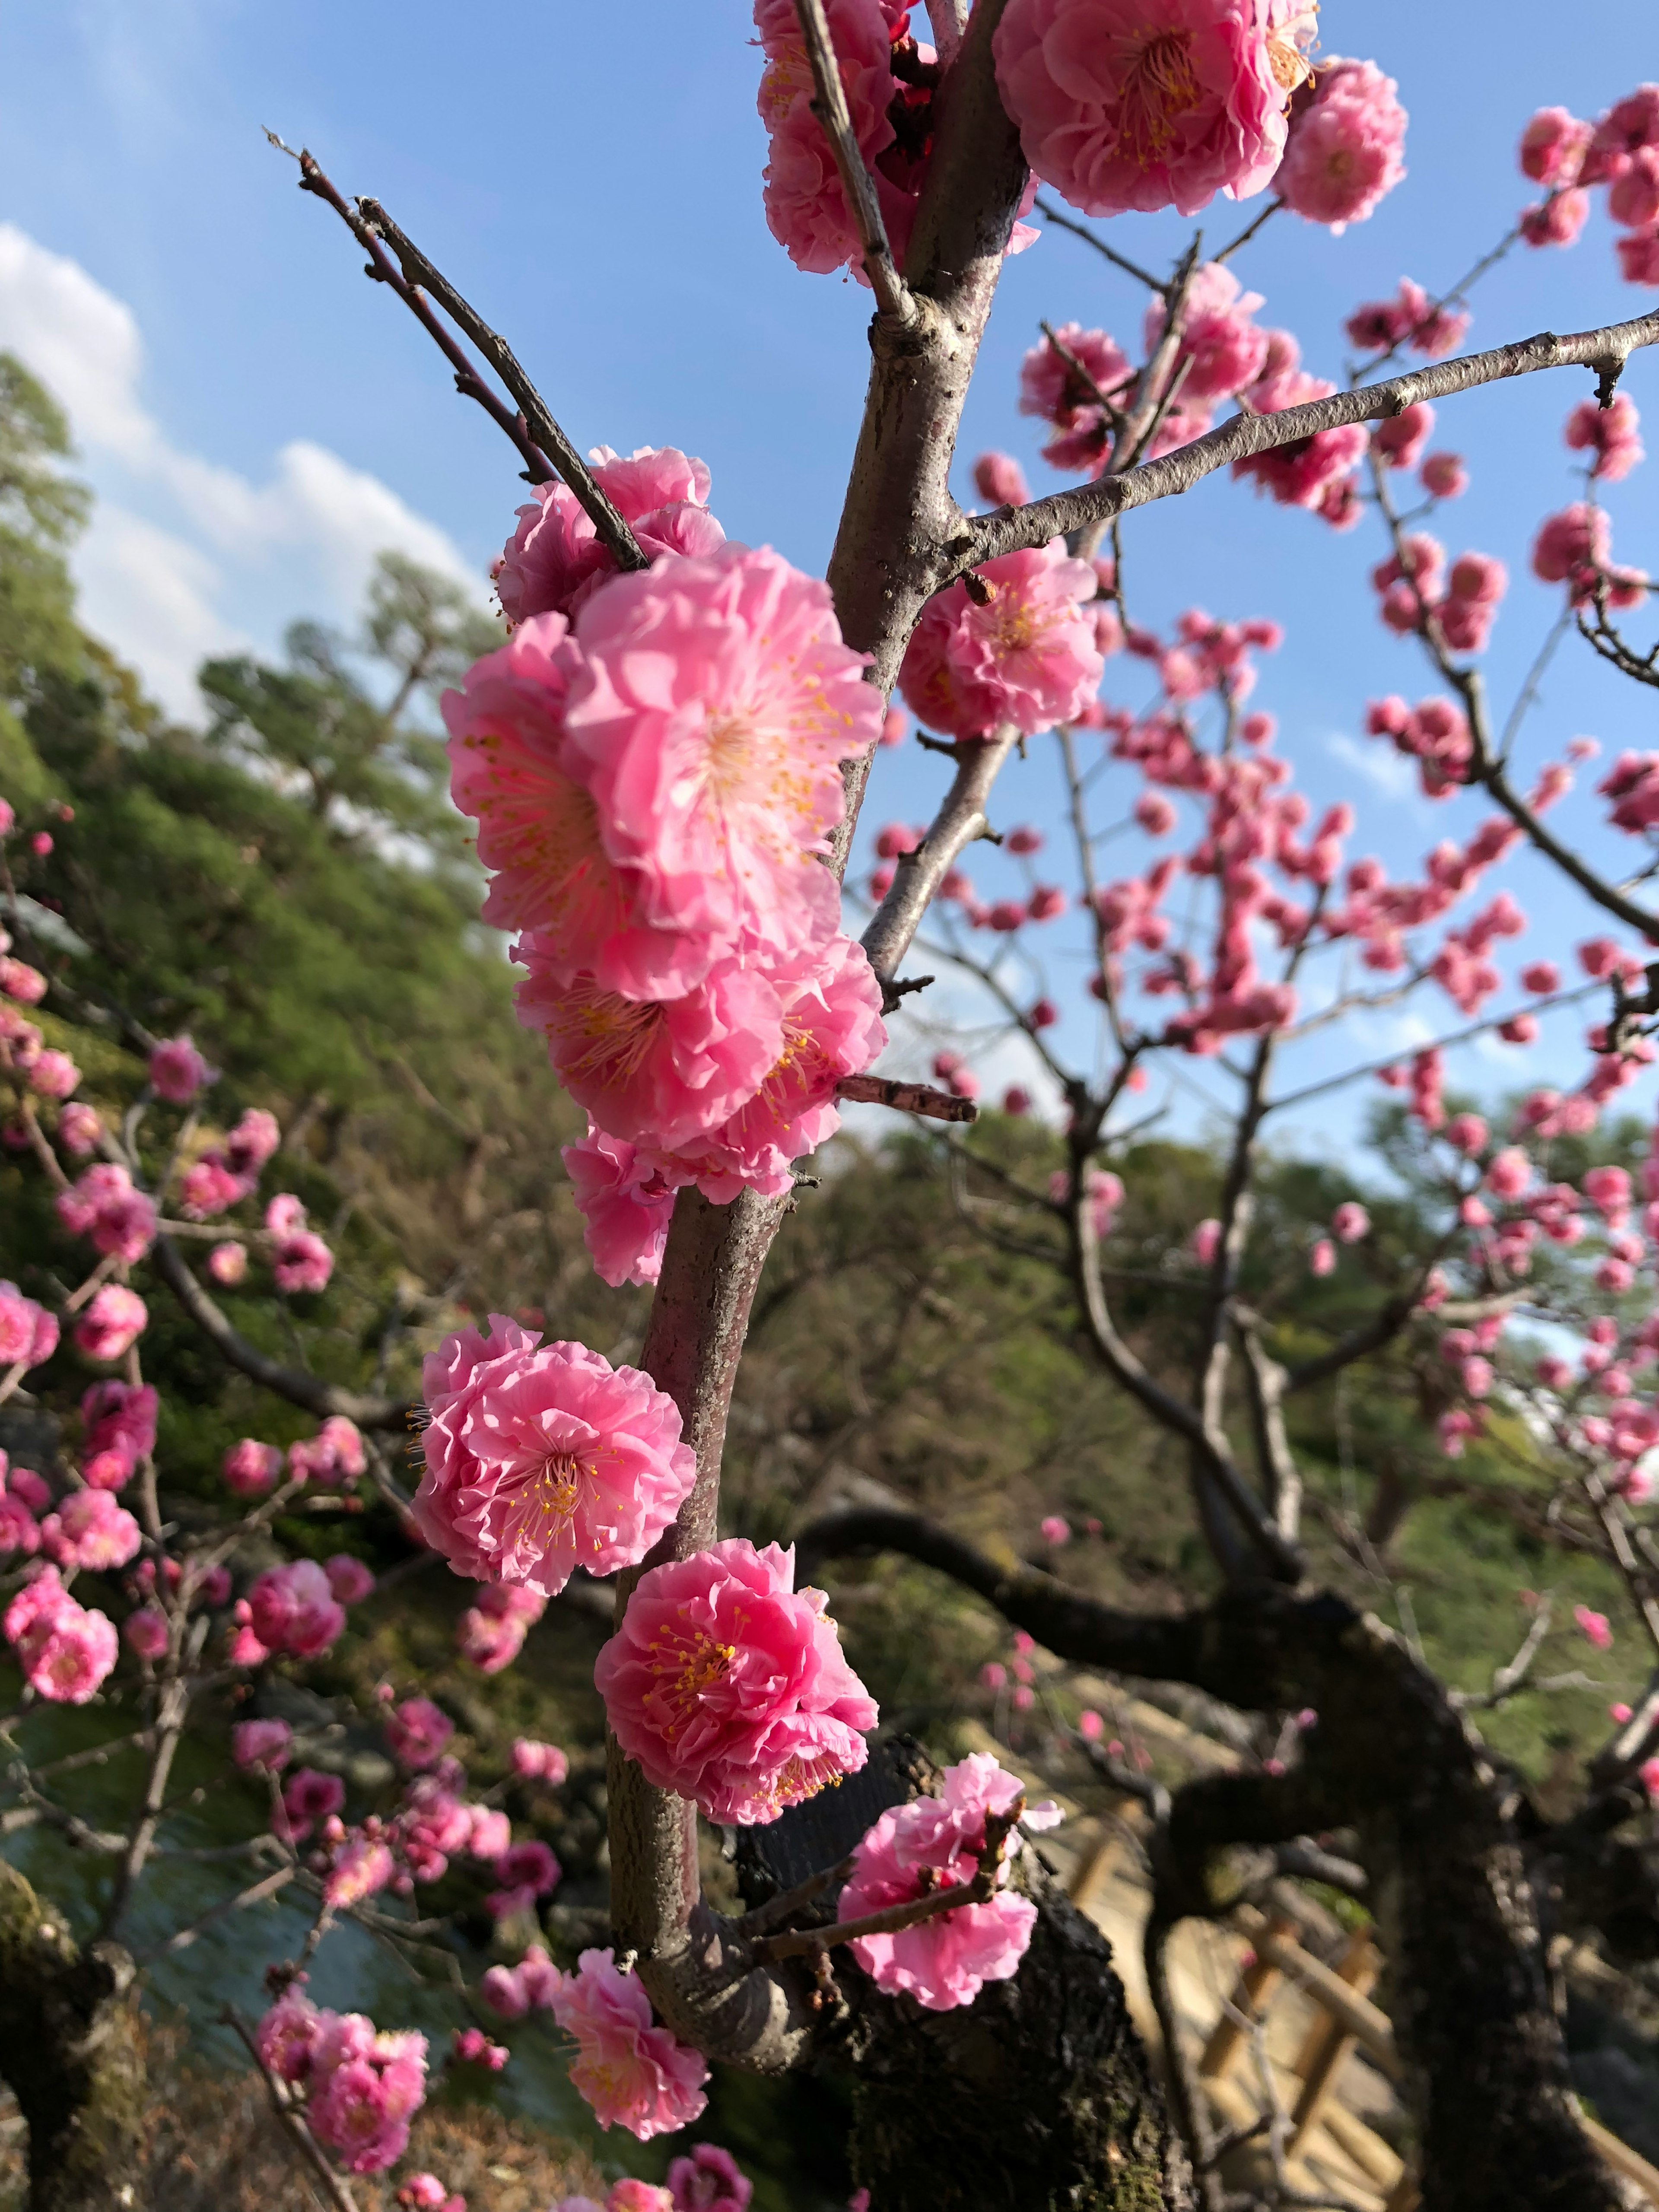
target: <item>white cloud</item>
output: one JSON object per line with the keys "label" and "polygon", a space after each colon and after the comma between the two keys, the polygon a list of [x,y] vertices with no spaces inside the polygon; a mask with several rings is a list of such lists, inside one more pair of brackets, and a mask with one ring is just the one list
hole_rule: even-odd
{"label": "white cloud", "polygon": [[[308,440],[283,445],[263,483],[173,443],[143,402],[143,340],[134,313],[72,260],[48,251],[15,226],[0,222],[0,346],[15,353],[60,400],[97,478],[114,478],[117,497],[102,496],[76,562],[88,625],[132,663],[173,713],[199,713],[192,670],[204,653],[269,646],[295,614],[356,608],[377,554],[392,547],[483,592],[445,532],[411,509],[383,482]],[[256,639],[231,610],[258,608]]]}
{"label": "white cloud", "polygon": [[1413,761],[1380,740],[1359,741],[1340,732],[1328,738],[1325,750],[1391,800],[1407,802],[1419,794],[1418,769]]}

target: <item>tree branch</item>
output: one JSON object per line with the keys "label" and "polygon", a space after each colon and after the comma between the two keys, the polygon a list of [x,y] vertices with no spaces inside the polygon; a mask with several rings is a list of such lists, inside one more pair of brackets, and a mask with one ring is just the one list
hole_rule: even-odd
{"label": "tree branch", "polygon": [[895,264],[873,180],[865,163],[852,122],[832,36],[822,0],[793,0],[817,92],[811,107],[825,131],[849,211],[854,220],[863,248],[862,265],[882,316],[898,331],[911,330],[918,320],[918,308]]}
{"label": "tree branch", "polygon": [[1212,432],[1159,459],[1018,508],[975,519],[946,546],[952,576],[1004,553],[1042,545],[1054,537],[1085,528],[1157,500],[1183,493],[1206,475],[1224,465],[1342,425],[1390,418],[1421,401],[1443,398],[1486,384],[1547,369],[1574,366],[1609,373],[1638,349],[1659,343],[1659,313],[1563,337],[1549,331],[1476,355],[1462,356],[1276,413],[1237,416]]}
{"label": "tree branch", "polygon": [[921,845],[896,860],[892,884],[860,940],[879,981],[883,983],[889,1012],[895,1003],[890,984],[939,887],[969,845],[985,835],[989,827],[986,809],[994,780],[1018,740],[1018,732],[1008,724],[987,740],[961,743],[954,749],[959,759],[955,778]]}

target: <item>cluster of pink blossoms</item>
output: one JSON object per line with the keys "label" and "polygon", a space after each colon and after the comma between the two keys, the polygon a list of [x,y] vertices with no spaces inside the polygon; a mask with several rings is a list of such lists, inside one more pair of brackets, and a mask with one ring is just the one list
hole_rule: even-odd
{"label": "cluster of pink blossoms", "polygon": [[1349,222],[1366,218],[1406,173],[1402,155],[1408,117],[1396,98],[1397,84],[1369,62],[1334,59],[1321,64],[1310,82],[1292,101],[1291,128],[1285,156],[1273,180],[1274,190],[1291,211],[1340,234]]}
{"label": "cluster of pink blossoms", "polygon": [[423,1473],[411,1510],[422,1536],[458,1571],[492,1583],[515,1583],[544,1598],[558,1594],[577,1566],[600,1576],[639,1561],[672,1521],[695,1481],[695,1456],[680,1440],[681,1418],[672,1401],[635,1369],[617,1368],[578,1343],[549,1342],[501,1316],[491,1316],[489,1338],[472,1328],[454,1334],[424,1364],[422,1387],[430,1418],[422,1433]]}
{"label": "cluster of pink blossoms", "polygon": [[1033,173],[1085,213],[1099,216],[1175,208],[1184,216],[1195,213],[1219,192],[1246,198],[1271,181],[1285,151],[1288,96],[1309,72],[1304,55],[1314,31],[1314,10],[1292,0],[1010,0],[993,39],[998,85]]}
{"label": "cluster of pink blossoms", "polygon": [[362,2014],[340,2014],[315,2007],[298,1988],[290,1988],[263,2017],[255,2035],[260,2062],[278,2079],[303,2092],[306,2118],[318,2139],[335,2153],[349,2172],[368,2174],[384,2172],[398,2160],[407,2145],[410,2121],[425,2100],[427,2043],[418,2032],[381,2033]]}
{"label": "cluster of pink blossoms", "polygon": [[211,1218],[253,1194],[261,1173],[280,1143],[280,1131],[274,1116],[263,1109],[250,1109],[219,1146],[209,1148],[185,1169],[179,1182],[179,1205],[183,1218],[197,1222]]}
{"label": "cluster of pink blossoms", "polygon": [[[39,1697],[52,1702],[81,1705],[89,1701],[114,1666],[118,1650],[117,1631],[104,1613],[83,1607],[64,1587],[55,1565],[39,1566],[10,1601],[1,1622],[7,1642],[13,1647],[29,1686]],[[103,1493],[80,1493],[88,1497],[102,1497]]]}
{"label": "cluster of pink blossoms", "polygon": [[[775,1195],[789,1188],[791,1161],[834,1131],[836,1082],[866,1067],[884,1042],[878,989],[860,952],[837,932],[837,889],[820,859],[844,808],[838,764],[876,741],[883,714],[860,656],[842,645],[827,591],[768,551],[724,544],[705,556],[664,551],[645,574],[591,577],[573,612],[531,615],[445,699],[456,804],[479,820],[479,856],[495,872],[484,918],[519,934],[520,1018],[543,1032],[562,1083],[592,1115],[591,1137],[572,1152],[579,1193],[603,1219],[589,1235],[611,1279],[652,1279],[666,1194],[692,1182],[720,1203],[746,1186]],[[640,454],[630,465],[676,489],[689,463],[674,453]]]}
{"label": "cluster of pink blossoms", "polygon": [[1559,106],[1540,110],[1522,132],[1518,155],[1522,173],[1547,188],[1547,198],[1522,211],[1520,228],[1527,243],[1536,246],[1573,244],[1589,215],[1589,186],[1606,186],[1607,216],[1626,234],[1615,242],[1620,273],[1627,282],[1659,285],[1659,85],[1645,83],[1610,107],[1594,125]]}
{"label": "cluster of pink blossoms", "polygon": [[0,1279],[0,1372],[16,1367],[25,1372],[52,1357],[59,1341],[59,1325],[55,1316],[21,1292],[13,1282]]}
{"label": "cluster of pink blossoms", "polygon": [[[938,1796],[923,1796],[885,1813],[857,1847],[852,1875],[838,1899],[836,1918],[848,1921],[910,1902],[927,1892],[947,1891],[972,1881],[984,1849],[987,1817],[1010,1812],[1022,1795],[1021,1784],[988,1754],[975,1754],[945,1771]],[[1034,1904],[1006,1889],[1010,1863],[1006,1855],[997,1869],[995,1892],[988,1899],[941,1912],[899,1931],[860,1936],[850,1946],[860,1964],[884,1993],[908,1992],[927,2009],[944,2010],[970,2003],[985,1984],[1013,1976],[1028,1946],[1037,1914]],[[1047,1806],[1025,1816],[1026,1825],[1042,1827],[1059,1820],[1057,1809]]]}
{"label": "cluster of pink blossoms", "polygon": [[[933,97],[940,70],[933,49],[910,35],[908,0],[828,0],[826,14],[854,135],[875,188],[889,240],[898,264],[903,262],[931,150]],[[757,104],[769,139],[763,198],[769,228],[798,268],[819,274],[847,268],[863,283],[862,246],[822,123],[811,110],[816,90],[793,0],[754,0],[753,20],[765,60]],[[1009,251],[1018,252],[1038,234],[1016,222]],[[1028,211],[1034,185],[1019,212]]]}
{"label": "cluster of pink blossoms", "polygon": [[464,1611],[457,1625],[456,1646],[462,1658],[488,1675],[500,1672],[514,1661],[522,1649],[529,1629],[541,1618],[548,1601],[538,1592],[521,1584],[491,1583],[480,1585],[473,1605]]}
{"label": "cluster of pink blossoms", "polygon": [[616,1633],[600,1652],[594,1672],[613,1735],[653,1784],[694,1801],[708,1819],[730,1826],[766,1822],[866,1762],[865,1734],[877,1723],[877,1707],[844,1659],[822,1591],[793,1589],[793,1552],[773,1545],[760,1552],[744,1540],[731,1538],[690,1558],[653,1568],[641,1579]]}

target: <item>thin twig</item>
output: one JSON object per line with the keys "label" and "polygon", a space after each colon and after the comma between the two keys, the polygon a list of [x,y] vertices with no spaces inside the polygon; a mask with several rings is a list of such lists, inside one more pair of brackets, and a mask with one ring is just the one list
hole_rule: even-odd
{"label": "thin twig", "polygon": [[844,1101],[877,1104],[946,1122],[970,1123],[976,1120],[978,1109],[971,1100],[946,1092],[926,1084],[866,1075],[843,1078],[836,1085],[836,1096]]}

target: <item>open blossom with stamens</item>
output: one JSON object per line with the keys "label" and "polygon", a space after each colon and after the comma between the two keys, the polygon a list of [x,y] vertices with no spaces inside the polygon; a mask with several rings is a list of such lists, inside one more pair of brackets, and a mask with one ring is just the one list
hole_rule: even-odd
{"label": "open blossom with stamens", "polygon": [[776,991],[751,959],[722,957],[697,987],[678,997],[640,1002],[605,989],[589,975],[562,986],[539,964],[540,933],[520,939],[514,954],[530,970],[516,990],[520,1018],[546,1037],[550,1060],[564,1086],[600,1127],[619,1138],[668,1152],[708,1134],[753,1097],[782,1052],[783,1011]]}
{"label": "open blossom with stamens", "polygon": [[313,2130],[351,2173],[379,2172],[393,2164],[407,2146],[410,2119],[424,2100],[427,2057],[426,2038],[415,2031],[395,2033],[378,2031],[364,2015],[324,2014],[306,2073],[309,2091],[306,2116]]}
{"label": "open blossom with stamens", "polygon": [[429,1699],[412,1696],[387,1713],[385,1723],[387,1745],[398,1765],[413,1773],[436,1766],[454,1732],[454,1723]]}
{"label": "open blossom with stamens", "polygon": [[57,1318],[9,1281],[0,1280],[0,1371],[16,1365],[26,1369],[42,1363],[56,1349],[59,1337]]}
{"label": "open blossom with stamens", "polygon": [[[960,1887],[973,1880],[984,1844],[988,1815],[1008,1813],[1022,1793],[1022,1784],[988,1754],[975,1754],[945,1771],[939,1796],[922,1796],[885,1813],[857,1847],[851,1879],[840,1894],[836,1917],[845,1922],[912,1901],[927,1890]],[[888,1995],[906,1991],[928,2009],[945,2010],[971,2002],[986,1982],[1007,1979],[1017,1972],[1037,1917],[1034,1904],[1006,1890],[1009,1868],[1005,1857],[992,1898],[936,1915],[905,1929],[859,1937],[850,1946],[858,1962]]]}
{"label": "open blossom with stamens", "polygon": [[822,946],[767,962],[767,973],[781,1006],[783,1041],[780,1055],[750,1100],[707,1138],[670,1154],[651,1154],[670,1183],[691,1181],[713,1204],[726,1204],[744,1187],[776,1197],[791,1188],[791,1163],[825,1143],[839,1124],[835,1087],[842,1078],[867,1069],[885,1044],[881,988],[860,945],[838,935]]}
{"label": "open blossom with stamens", "polygon": [[494,872],[482,915],[493,927],[536,933],[542,970],[563,985],[585,971],[630,998],[678,995],[707,973],[717,941],[703,930],[654,927],[645,915],[640,872],[613,858],[604,840],[593,797],[570,757],[563,723],[570,683],[580,659],[562,615],[552,612],[524,621],[507,646],[472,664],[462,689],[444,694],[454,804],[478,821],[477,856]]}
{"label": "open blossom with stamens", "polygon": [[695,1481],[695,1455],[682,1442],[679,1410],[646,1376],[571,1342],[548,1343],[497,1314],[487,1338],[471,1328],[453,1334],[424,1364],[422,1383],[431,1418],[422,1434],[424,1470],[412,1507],[424,1539],[459,1572],[494,1582],[520,1583],[545,1597],[558,1593],[578,1565],[601,1575],[639,1561],[671,1522]]}
{"label": "open blossom with stamens", "polygon": [[1320,65],[1313,99],[1293,117],[1283,162],[1273,179],[1274,189],[1291,211],[1340,233],[1350,222],[1365,219],[1406,173],[1401,155],[1408,117],[1396,99],[1396,82],[1368,62],[1335,60]]}
{"label": "open blossom with stamens", "polygon": [[921,721],[959,740],[981,738],[1007,722],[1026,735],[1077,717],[1094,696],[1104,670],[1087,606],[1096,595],[1099,581],[1091,562],[1068,556],[1061,538],[1043,547],[998,556],[975,572],[991,597],[981,605],[960,579],[928,601],[907,649],[899,679],[903,697]]}
{"label": "open blossom with stamens", "polygon": [[[593,522],[562,481],[534,486],[531,501],[518,510],[518,527],[492,570],[503,614],[512,629],[550,611],[569,616],[604,580],[617,573],[614,556],[598,538]],[[605,447],[591,455],[594,479],[630,527],[647,556],[707,554],[724,544],[724,530],[707,508],[711,480],[706,465],[672,448],[641,448],[624,458]]]}
{"label": "open blossom with stamens", "polygon": [[611,1948],[583,1950],[575,1974],[561,1974],[550,1992],[550,2006],[560,2027],[575,2038],[580,2049],[569,2076],[604,2128],[620,2124],[642,2141],[685,2126],[702,2114],[707,2101],[702,2091],[709,2072],[702,2054],[679,2042],[667,2028],[653,2025],[650,2002],[636,1976],[618,1972]]}
{"label": "open blossom with stamens", "polygon": [[638,872],[646,917],[655,926],[699,932],[727,946],[751,929],[779,950],[813,940],[834,925],[835,884],[816,859],[845,810],[838,763],[873,746],[883,719],[881,696],[863,678],[868,658],[843,646],[827,585],[799,572],[769,549],[730,545],[708,558],[674,562],[617,580],[583,608],[575,629],[582,658],[565,714],[568,754],[596,802],[608,851]]}
{"label": "open blossom with stamens", "polygon": [[1010,0],[993,39],[998,86],[1032,170],[1082,211],[1097,216],[1173,208],[1193,215],[1221,191],[1242,198],[1263,188],[1278,167],[1285,142],[1285,98],[1307,71],[1298,49],[1312,27],[1311,15],[1237,0]]}
{"label": "open blossom with stamens", "polygon": [[594,1673],[614,1735],[653,1784],[695,1800],[708,1819],[728,1824],[764,1823],[866,1761],[865,1732],[874,1726],[878,1710],[843,1656],[821,1591],[793,1591],[793,1553],[774,1545],[759,1553],[745,1540],[732,1538],[685,1559],[653,1569],[641,1578],[617,1633],[600,1652]]}
{"label": "open blossom with stamens", "polygon": [[118,1654],[118,1638],[113,1624],[100,1612],[85,1609],[62,1585],[56,1566],[40,1567],[11,1601],[3,1617],[3,1632],[15,1650],[27,1681],[36,1695],[49,1702],[80,1705],[89,1701],[114,1666]]}

